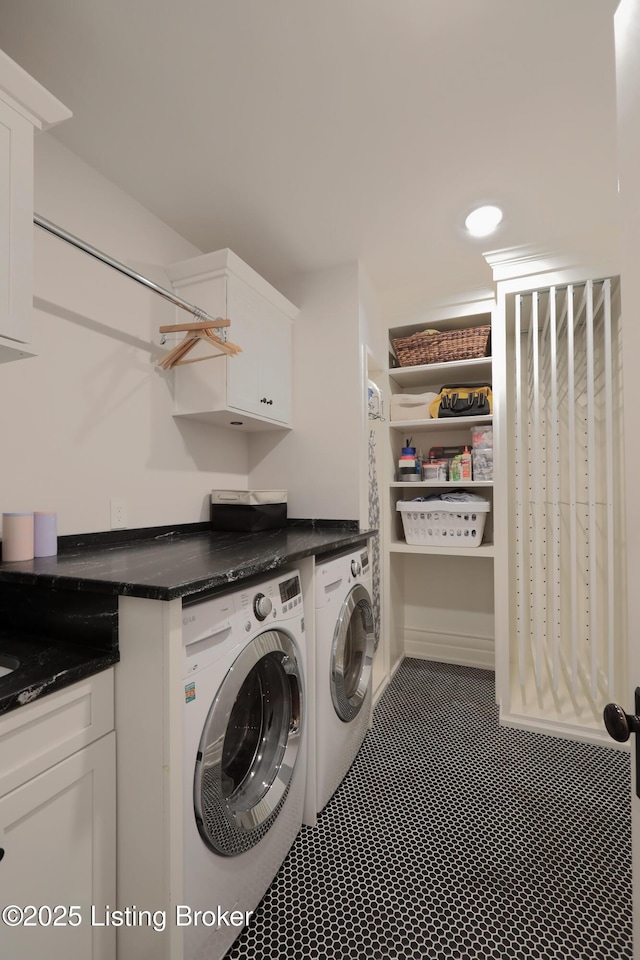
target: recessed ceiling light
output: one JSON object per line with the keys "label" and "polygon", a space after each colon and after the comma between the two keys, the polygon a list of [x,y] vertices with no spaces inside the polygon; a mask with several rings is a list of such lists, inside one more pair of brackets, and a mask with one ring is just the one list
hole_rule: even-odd
{"label": "recessed ceiling light", "polygon": [[466,230],[473,236],[480,237],[487,236],[495,230],[503,218],[503,214],[500,208],[492,205],[486,205],[478,208],[471,212],[467,217],[465,221]]}

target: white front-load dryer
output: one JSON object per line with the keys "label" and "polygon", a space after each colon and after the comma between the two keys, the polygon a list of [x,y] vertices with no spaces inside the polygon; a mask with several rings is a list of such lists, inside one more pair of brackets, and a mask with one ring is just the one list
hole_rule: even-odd
{"label": "white front-load dryer", "polygon": [[183,912],[184,960],[219,960],[242,931],[280,867],[301,827],[306,783],[306,662],[302,594],[299,574],[296,570],[183,608],[184,675],[184,908]]}
{"label": "white front-load dryer", "polygon": [[374,623],[371,593],[372,579],[368,548],[364,546],[345,554],[327,559],[320,558],[315,569],[315,650],[314,674],[315,708],[315,777],[309,776],[310,785],[315,780],[315,813],[320,812],[326,805],[348,772],[366,735],[370,723],[372,699],[372,667],[374,651]]}

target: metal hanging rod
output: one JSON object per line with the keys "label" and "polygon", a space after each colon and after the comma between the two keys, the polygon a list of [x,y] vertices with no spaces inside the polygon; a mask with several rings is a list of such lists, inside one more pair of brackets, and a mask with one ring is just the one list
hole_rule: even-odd
{"label": "metal hanging rod", "polygon": [[[50,221],[34,213],[33,220],[34,224],[77,248],[151,290],[177,306],[189,312],[200,320],[215,322],[205,311],[181,298],[87,243]],[[225,331],[221,331],[222,338],[226,339]]]}

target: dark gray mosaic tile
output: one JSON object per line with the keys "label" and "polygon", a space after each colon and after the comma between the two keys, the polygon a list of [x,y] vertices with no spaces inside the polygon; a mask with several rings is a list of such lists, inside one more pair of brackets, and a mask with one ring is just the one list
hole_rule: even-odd
{"label": "dark gray mosaic tile", "polygon": [[304,827],[251,923],[227,955],[228,960],[273,960],[277,958],[420,960],[631,960],[631,864],[629,758],[624,752],[499,727],[491,671],[413,660],[405,660],[375,711],[373,725],[350,772],[313,829]]}

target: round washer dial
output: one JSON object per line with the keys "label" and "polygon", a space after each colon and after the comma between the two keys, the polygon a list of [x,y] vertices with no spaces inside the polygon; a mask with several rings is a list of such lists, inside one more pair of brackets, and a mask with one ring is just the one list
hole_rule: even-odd
{"label": "round washer dial", "polygon": [[259,593],[254,597],[253,606],[255,615],[258,620],[263,622],[272,610],[272,601],[268,597],[261,593]]}

